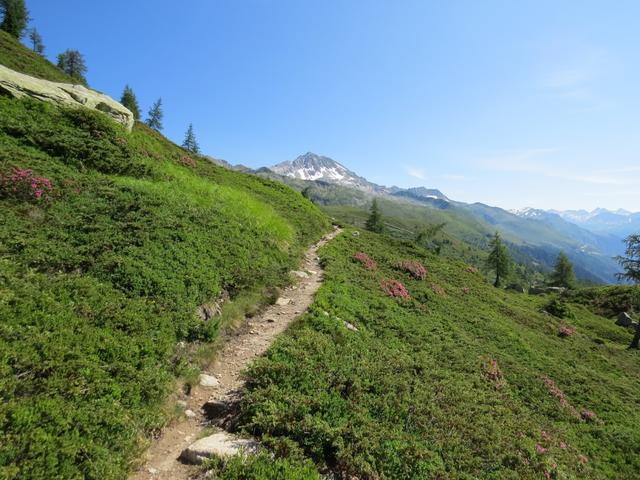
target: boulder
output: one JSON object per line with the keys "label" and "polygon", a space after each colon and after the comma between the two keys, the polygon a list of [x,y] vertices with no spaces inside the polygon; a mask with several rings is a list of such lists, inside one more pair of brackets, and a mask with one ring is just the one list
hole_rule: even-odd
{"label": "boulder", "polygon": [[533,286],[529,289],[529,293],[532,294],[536,295],[553,293],[560,294],[564,293],[567,290],[563,287],[549,287]]}
{"label": "boulder", "polygon": [[292,300],[288,298],[284,297],[281,297],[277,299],[275,303],[279,306],[284,306],[288,305],[292,303]]}
{"label": "boulder", "polygon": [[222,431],[196,441],[188,447],[181,453],[180,458],[183,462],[193,464],[200,464],[206,459],[214,457],[226,458],[240,453],[249,454],[257,453],[258,443],[253,440],[239,438],[227,432]]}
{"label": "boulder", "polygon": [[308,278],[309,276],[306,272],[302,271],[292,271],[291,273],[292,275],[302,279]]}
{"label": "boulder", "polygon": [[343,321],[344,326],[349,330],[356,332],[358,332],[359,331],[357,327],[349,322],[345,321]]}
{"label": "boulder", "polygon": [[218,387],[219,385],[219,381],[215,376],[207,374],[200,374],[199,379],[199,384],[204,387]]}
{"label": "boulder", "polygon": [[634,323],[632,319],[628,313],[626,312],[621,312],[618,316],[616,321],[616,325],[626,327],[630,327]]}
{"label": "boulder", "polygon": [[516,283],[511,283],[513,284],[509,284],[506,288],[507,290],[512,291],[519,293],[526,293],[526,291],[525,287],[521,285]]}
{"label": "boulder", "polygon": [[119,123],[124,125],[130,132],[135,122],[133,113],[111,97],[87,88],[82,85],[67,84],[40,79],[14,71],[0,64],[0,95],[9,95],[17,98],[28,97],[66,107],[83,107],[103,112]]}

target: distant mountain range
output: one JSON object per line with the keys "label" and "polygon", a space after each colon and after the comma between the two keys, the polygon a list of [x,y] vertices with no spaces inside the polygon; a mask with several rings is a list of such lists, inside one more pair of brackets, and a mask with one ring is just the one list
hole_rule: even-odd
{"label": "distant mountain range", "polygon": [[592,212],[580,211],[548,211],[530,208],[514,211],[509,211],[479,203],[469,204],[450,199],[439,190],[422,187],[406,188],[381,186],[371,182],[331,158],[308,152],[292,161],[286,161],[271,167],[258,170],[259,174],[278,178],[301,190],[306,185],[314,185],[314,193],[318,202],[324,205],[350,205],[361,208],[376,196],[387,202],[395,215],[427,221],[446,223],[454,236],[471,245],[478,246],[486,243],[487,236],[499,230],[521,260],[548,270],[552,266],[559,251],[565,251],[574,263],[577,275],[581,278],[600,283],[613,283],[619,268],[613,257],[623,252],[623,237],[632,232],[640,232],[640,214],[620,210],[612,212],[600,208]]}
{"label": "distant mountain range", "polygon": [[556,213],[566,220],[594,232],[611,234],[616,236],[625,237],[630,234],[640,232],[640,212],[632,212],[622,209],[611,211],[603,208],[599,208],[590,212],[585,210],[580,210],[558,211],[551,210],[552,213]]}

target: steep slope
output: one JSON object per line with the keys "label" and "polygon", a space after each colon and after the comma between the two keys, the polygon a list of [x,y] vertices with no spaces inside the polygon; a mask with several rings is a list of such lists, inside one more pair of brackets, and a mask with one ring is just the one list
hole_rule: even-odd
{"label": "steep slope", "polygon": [[[542,312],[552,298],[512,294],[494,288],[465,264],[440,258],[404,243],[364,232],[355,237],[346,232],[320,252],[327,277],[308,313],[250,369],[238,427],[261,438],[275,450],[277,459],[312,459],[321,473],[335,472],[339,478],[433,478],[516,479],[563,478],[634,479],[640,467],[638,422],[640,393],[638,352],[626,350],[633,333],[577,304],[571,304],[575,319],[560,319]],[[249,465],[243,473],[248,478],[255,467]],[[427,273],[421,272],[416,262],[424,264]]]}
{"label": "steep slope", "polygon": [[41,56],[24,47],[19,41],[5,31],[0,30],[0,64],[12,69],[28,75],[43,79],[57,82],[76,83],[72,78],[68,76],[53,64]]}
{"label": "steep slope", "polygon": [[143,436],[159,428],[167,418],[161,408],[165,395],[173,389],[173,377],[191,371],[189,342],[213,340],[228,316],[201,319],[196,313],[197,306],[230,298],[236,311],[274,295],[271,290],[286,283],[304,248],[329,227],[325,217],[316,207],[285,185],[218,167],[207,160],[191,156],[140,123],[130,134],[103,114],[82,109],[63,109],[35,101],[0,98],[0,285],[0,361],[2,401],[0,408],[0,477],[39,479],[62,478],[123,479],[133,458],[139,451]]}

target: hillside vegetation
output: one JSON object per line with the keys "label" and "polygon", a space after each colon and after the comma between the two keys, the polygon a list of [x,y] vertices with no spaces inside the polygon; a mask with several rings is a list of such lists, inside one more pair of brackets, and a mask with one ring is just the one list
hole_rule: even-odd
{"label": "hillside vegetation", "polygon": [[[311,458],[321,470],[337,471],[342,478],[387,479],[529,479],[551,478],[636,479],[640,468],[640,364],[637,352],[626,348],[633,333],[594,313],[591,302],[582,297],[565,307],[571,318],[560,319],[544,312],[552,297],[520,295],[492,288],[478,272],[462,263],[437,257],[409,244],[365,232],[355,237],[348,230],[321,251],[327,278],[309,312],[249,370],[247,391],[241,406],[240,427],[262,438],[278,455],[293,462]],[[599,291],[613,302],[633,296],[631,287],[616,287],[616,292]],[[255,473],[265,466],[246,465],[246,478],[269,478]],[[301,472],[294,478],[317,478]],[[347,328],[345,321],[358,328],[356,332]]]}
{"label": "hillside vegetation", "polygon": [[328,227],[324,215],[298,193],[281,184],[221,168],[203,159],[189,156],[155,132],[138,123],[131,134],[100,113],[83,110],[69,110],[34,101],[0,98],[0,306],[0,431],[0,478],[123,479],[144,435],[164,423],[159,406],[172,387],[171,379],[186,368],[186,360],[175,352],[177,341],[212,340],[221,326],[216,318],[205,322],[195,315],[196,307],[228,293],[232,299],[249,296],[255,300],[268,294],[267,290],[284,284],[303,249]]}
{"label": "hillside vegetation", "polygon": [[22,73],[46,80],[68,83],[78,83],[67,75],[56,66],[38,54],[26,48],[14,37],[0,29],[0,64]]}

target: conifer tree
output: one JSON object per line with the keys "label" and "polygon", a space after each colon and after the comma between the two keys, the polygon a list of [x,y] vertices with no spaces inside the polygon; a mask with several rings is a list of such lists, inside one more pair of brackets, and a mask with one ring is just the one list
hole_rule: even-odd
{"label": "conifer tree", "polygon": [[625,271],[625,272],[617,274],[618,279],[630,281],[640,286],[640,234],[632,234],[625,239],[626,247],[625,252],[625,256],[619,256],[615,258]]}
{"label": "conifer tree", "polygon": [[384,225],[382,220],[382,216],[378,206],[377,199],[374,199],[371,206],[370,213],[365,225],[366,229],[378,233],[382,233],[384,230]]}
{"label": "conifer tree", "polygon": [[58,61],[57,66],[65,73],[81,83],[86,84],[86,80],[85,76],[87,69],[84,58],[80,52],[76,50],[68,50],[58,55]]}
{"label": "conifer tree", "polygon": [[29,21],[28,11],[25,4],[24,0],[0,0],[0,13],[3,18],[0,28],[18,39],[22,37]]}
{"label": "conifer tree", "polygon": [[138,102],[134,92],[129,85],[126,85],[123,92],[121,99],[121,104],[130,110],[133,113],[135,121],[140,119],[140,111]]}
{"label": "conifer tree", "polygon": [[147,125],[152,128],[158,131],[163,129],[162,121],[163,117],[162,104],[162,100],[160,97],[152,106],[148,113],[148,117],[146,121]]}
{"label": "conifer tree", "polygon": [[29,32],[29,38],[32,44],[32,50],[42,56],[44,56],[44,49],[45,49],[42,38],[38,31],[33,27]]}
{"label": "conifer tree", "polygon": [[506,247],[503,243],[501,238],[498,232],[496,232],[489,245],[491,247],[491,251],[487,259],[487,266],[496,272],[496,278],[494,284],[495,287],[500,287],[502,280],[510,274],[513,264],[513,262]]}
{"label": "conifer tree", "polygon": [[186,150],[197,155],[200,151],[199,146],[196,140],[192,124],[189,125],[188,129],[185,135],[185,138],[182,145]]}
{"label": "conifer tree", "polygon": [[572,263],[564,252],[560,252],[555,263],[554,270],[551,275],[551,284],[558,287],[573,288],[575,284],[575,275]]}

